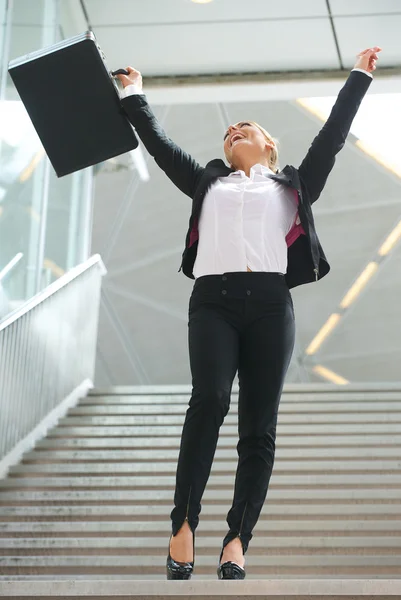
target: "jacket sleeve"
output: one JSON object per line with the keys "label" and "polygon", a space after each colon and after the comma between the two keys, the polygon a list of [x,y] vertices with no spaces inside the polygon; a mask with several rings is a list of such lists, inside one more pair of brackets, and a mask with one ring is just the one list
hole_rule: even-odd
{"label": "jacket sleeve", "polygon": [[168,137],[151,109],[144,94],[133,94],[121,99],[122,106],[129,120],[150,154],[158,165],[182,192],[192,198],[204,169],[189,154],[184,151]]}
{"label": "jacket sleeve", "polygon": [[343,147],[352,123],[360,104],[372,81],[371,75],[358,71],[351,71],[345,84],[341,90],[326,122],[312,143],[298,170],[301,181],[306,188],[311,203],[315,202],[319,197],[325,185],[327,178],[335,163],[335,156]]}

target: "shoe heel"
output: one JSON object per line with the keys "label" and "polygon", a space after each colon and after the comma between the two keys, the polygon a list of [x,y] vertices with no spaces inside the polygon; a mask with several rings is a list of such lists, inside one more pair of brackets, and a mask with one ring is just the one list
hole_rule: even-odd
{"label": "shoe heel", "polygon": [[176,561],[171,557],[170,550],[170,543],[172,538],[172,534],[171,534],[169,542],[167,562],[166,561],[167,577],[168,580],[190,580],[194,568],[195,560],[195,532],[192,532],[193,536],[193,554],[194,560],[191,562],[182,562]]}

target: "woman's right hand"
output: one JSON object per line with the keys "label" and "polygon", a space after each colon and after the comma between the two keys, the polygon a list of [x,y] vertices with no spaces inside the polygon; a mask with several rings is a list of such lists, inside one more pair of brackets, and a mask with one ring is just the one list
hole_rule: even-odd
{"label": "woman's right hand", "polygon": [[125,68],[128,71],[129,75],[119,74],[114,76],[119,78],[124,88],[128,86],[133,84],[137,86],[142,90],[142,76],[140,72],[129,66]]}

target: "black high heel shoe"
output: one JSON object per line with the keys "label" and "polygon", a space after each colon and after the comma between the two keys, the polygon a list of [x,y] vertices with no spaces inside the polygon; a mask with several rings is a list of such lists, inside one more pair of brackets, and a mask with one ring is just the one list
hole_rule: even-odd
{"label": "black high heel shoe", "polygon": [[220,564],[224,550],[223,548],[220,555],[219,561],[219,565],[217,569],[218,580],[225,579],[245,579],[246,574],[245,569],[241,567],[235,563],[231,561],[227,561],[222,564]]}
{"label": "black high heel shoe", "polygon": [[[170,552],[170,544],[173,534],[171,534],[169,542],[169,548],[166,566],[167,568],[167,580],[189,580],[192,574],[194,566],[194,561],[190,562],[180,562],[176,561],[171,557]],[[195,559],[195,532],[192,532],[193,536],[193,555]]]}

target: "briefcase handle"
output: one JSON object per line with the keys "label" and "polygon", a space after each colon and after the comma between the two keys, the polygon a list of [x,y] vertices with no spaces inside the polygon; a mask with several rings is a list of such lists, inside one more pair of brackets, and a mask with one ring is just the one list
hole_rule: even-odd
{"label": "briefcase handle", "polygon": [[120,74],[129,75],[129,72],[127,70],[123,69],[119,69],[115,71],[113,71],[110,73],[114,76]]}

